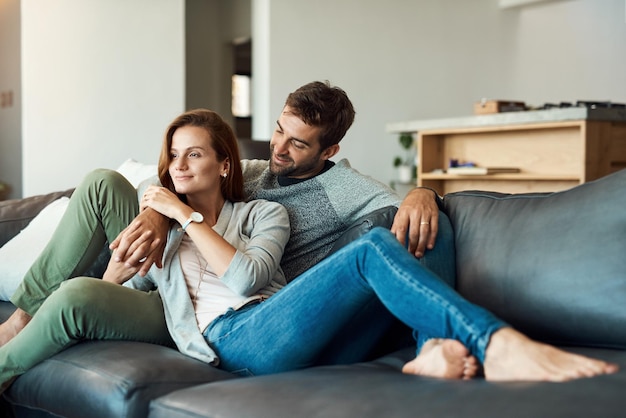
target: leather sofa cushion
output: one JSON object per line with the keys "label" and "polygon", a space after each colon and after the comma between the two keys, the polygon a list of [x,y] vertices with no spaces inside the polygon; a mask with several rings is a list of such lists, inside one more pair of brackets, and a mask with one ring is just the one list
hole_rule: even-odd
{"label": "leather sofa cushion", "polygon": [[487,308],[518,329],[535,338],[553,343],[626,348],[626,216],[626,169],[592,182],[586,183],[562,192],[543,194],[503,194],[473,191],[452,193],[444,197],[444,205],[454,227],[457,264],[457,290],[469,300]]}
{"label": "leather sofa cushion", "polygon": [[[626,371],[603,377],[559,384],[548,382],[487,382],[482,379],[468,381],[446,380],[401,374],[399,368],[414,355],[414,347],[399,353],[374,362],[343,366],[319,367],[284,373],[232,380],[197,386],[170,393],[151,402],[150,418],[193,418],[204,417],[237,418],[241,417],[272,418],[313,417],[334,418],[357,417],[362,418],[463,417],[487,418],[576,417],[588,416],[607,417],[623,416],[626,405],[623,388],[626,383]],[[574,352],[623,364],[626,359],[626,353],[622,351],[585,348],[575,348]]]}
{"label": "leather sofa cushion", "polygon": [[174,349],[152,344],[122,341],[93,341],[78,344],[41,363],[18,378],[3,395],[16,411],[16,416],[29,416],[37,411],[44,411],[53,416],[102,418],[115,417],[147,417],[150,400],[176,390],[209,382],[236,378],[231,374],[186,356]]}

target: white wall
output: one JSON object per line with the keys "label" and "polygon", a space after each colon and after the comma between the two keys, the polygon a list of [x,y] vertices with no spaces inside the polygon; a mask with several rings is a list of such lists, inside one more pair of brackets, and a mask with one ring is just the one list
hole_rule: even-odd
{"label": "white wall", "polygon": [[7,198],[16,198],[20,196],[22,187],[21,176],[22,163],[21,138],[21,129],[20,58],[20,0],[0,0],[0,91],[7,101],[10,94],[12,98],[12,104],[5,102],[5,106],[0,108],[0,181],[10,186],[11,190]]}
{"label": "white wall", "polygon": [[626,28],[624,0],[573,0],[536,4],[520,8],[500,9],[496,0],[391,0],[383,2],[378,0],[254,0],[266,15],[260,23],[253,7],[253,32],[255,25],[269,31],[267,46],[267,95],[253,97],[255,118],[269,108],[269,112],[260,123],[264,131],[255,130],[255,137],[268,137],[288,93],[306,82],[327,79],[346,90],[358,111],[355,124],[344,139],[339,157],[347,157],[356,168],[384,182],[394,178],[392,164],[393,156],[401,152],[395,136],[385,132],[385,125],[390,122],[471,115],[473,103],[482,97],[521,100],[531,105],[581,99],[626,102]]}
{"label": "white wall", "polygon": [[[287,93],[311,80],[328,79],[346,90],[356,105],[357,119],[343,143],[339,157],[348,157],[357,168],[385,182],[393,178],[392,158],[401,152],[395,137],[384,130],[387,122],[469,115],[474,101],[484,97],[523,100],[530,104],[581,99],[626,101],[626,14],[623,0],[565,0],[503,10],[496,0],[341,0],[237,0],[231,7],[227,0],[212,0],[213,12],[229,14],[229,21],[237,21],[239,6],[252,1],[254,62],[254,137],[268,139]],[[0,90],[14,90],[15,107],[0,110],[0,179],[10,182],[24,196],[73,186],[93,167],[117,167],[126,157],[155,162],[164,127],[185,105],[184,0],[21,0],[23,92],[20,96],[20,50],[14,34],[19,31],[19,0],[0,0]],[[214,60],[224,60],[224,40],[208,49]],[[238,36],[246,29],[235,28],[230,35]],[[265,45],[265,56],[259,56],[258,45]],[[211,82],[201,88],[220,88]],[[203,105],[201,95],[193,105]],[[23,133],[18,122],[23,118]]]}
{"label": "white wall", "polygon": [[97,167],[117,168],[129,156],[144,162],[156,163],[164,130],[171,120],[184,109],[184,0],[45,0],[21,0],[23,195],[27,196],[75,186],[87,172]]}

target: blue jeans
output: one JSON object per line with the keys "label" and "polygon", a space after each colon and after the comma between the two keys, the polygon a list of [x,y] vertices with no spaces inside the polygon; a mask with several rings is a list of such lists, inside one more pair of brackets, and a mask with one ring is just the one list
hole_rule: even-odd
{"label": "blue jeans", "polygon": [[387,229],[376,228],[304,273],[267,301],[240,311],[230,310],[212,322],[203,334],[220,359],[219,367],[235,373],[255,375],[281,372],[315,365],[320,354],[331,341],[351,326],[352,319],[359,316],[363,309],[377,299],[397,318],[411,328],[433,337],[458,339],[482,362],[491,335],[506,324],[484,309],[465,300],[403,248]]}
{"label": "blue jeans", "polygon": [[[416,352],[420,351],[424,343],[432,337],[423,332],[413,332],[386,309],[379,299],[376,299],[362,308],[358,315],[351,320],[349,328],[345,329],[330,342],[316,361],[316,365],[341,364],[347,364],[374,359],[378,357],[411,345],[417,340]],[[438,220],[438,233],[435,247],[431,250],[427,250],[424,256],[419,259],[420,264],[430,270],[450,286],[455,289],[456,271],[456,258],[454,242],[454,231],[448,216],[440,210]],[[408,246],[408,235],[405,242]]]}

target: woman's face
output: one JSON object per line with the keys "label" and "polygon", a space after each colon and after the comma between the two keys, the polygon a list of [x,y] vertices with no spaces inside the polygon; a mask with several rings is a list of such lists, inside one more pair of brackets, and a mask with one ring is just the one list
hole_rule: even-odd
{"label": "woman's face", "polygon": [[204,195],[208,192],[220,191],[221,175],[228,172],[228,161],[218,162],[216,153],[211,146],[212,140],[206,129],[195,126],[184,126],[177,129],[172,136],[172,142],[170,153],[169,173],[177,193],[189,196],[200,193]]}

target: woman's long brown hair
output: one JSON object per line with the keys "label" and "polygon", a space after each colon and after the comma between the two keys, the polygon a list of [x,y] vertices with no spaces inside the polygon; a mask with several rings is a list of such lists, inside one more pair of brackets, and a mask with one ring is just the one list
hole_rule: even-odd
{"label": "woman's long brown hair", "polygon": [[[173,136],[177,129],[186,126],[192,126],[204,128],[208,132],[211,139],[211,147],[216,152],[218,161],[222,162],[227,159],[230,161],[228,175],[221,182],[221,191],[224,198],[234,202],[244,200],[243,183],[243,178],[237,141],[232,129],[217,113],[206,109],[194,109],[186,112],[177,117],[167,128],[158,163],[158,174],[161,184],[172,192],[176,193],[169,171],[169,167],[172,159],[171,153],[172,141]],[[179,196],[184,200],[184,196]]]}

